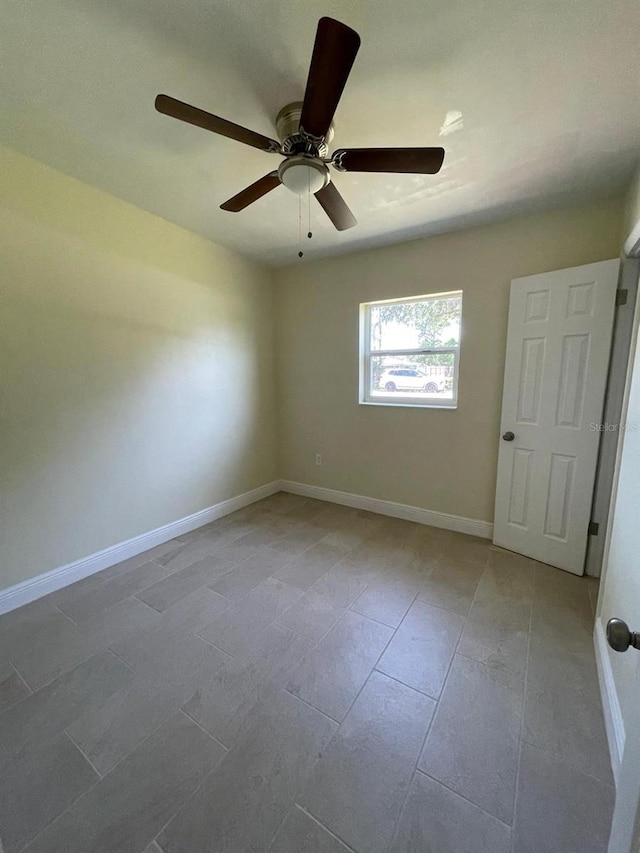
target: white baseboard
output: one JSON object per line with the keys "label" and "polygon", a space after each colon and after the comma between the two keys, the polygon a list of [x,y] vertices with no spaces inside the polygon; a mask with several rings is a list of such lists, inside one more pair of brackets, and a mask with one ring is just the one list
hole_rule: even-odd
{"label": "white baseboard", "polygon": [[489,539],[493,537],[493,523],[439,512],[385,500],[378,499],[311,485],[285,480],[279,480],[280,490],[320,500],[339,504],[380,514]]}
{"label": "white baseboard", "polygon": [[617,693],[609,655],[609,649],[606,639],[605,631],[600,617],[597,618],[594,629],[594,644],[600,690],[613,774],[617,784],[620,764],[624,750],[625,740],[625,728]]}
{"label": "white baseboard", "polygon": [[271,495],[280,490],[326,501],[484,538],[492,538],[493,525],[488,522],[433,511],[398,503],[285,480],[272,482],[120,543],[0,591],[0,614],[6,613],[114,565]]}
{"label": "white baseboard", "polygon": [[91,575],[137,555],[273,494],[280,490],[279,481],[274,481],[255,489],[201,510],[188,516],[105,549],[0,591],[0,614],[6,613]]}

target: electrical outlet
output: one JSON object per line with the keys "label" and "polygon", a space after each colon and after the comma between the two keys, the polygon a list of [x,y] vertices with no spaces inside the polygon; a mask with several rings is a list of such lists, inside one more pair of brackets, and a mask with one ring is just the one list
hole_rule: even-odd
{"label": "electrical outlet", "polygon": [[315,462],[316,466],[322,466],[323,464],[323,458],[322,454],[316,452],[315,457]]}

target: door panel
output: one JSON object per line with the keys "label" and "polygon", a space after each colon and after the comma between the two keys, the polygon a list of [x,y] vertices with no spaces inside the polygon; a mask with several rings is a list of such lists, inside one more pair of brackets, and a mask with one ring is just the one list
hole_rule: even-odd
{"label": "door panel", "polygon": [[600,433],[596,427],[602,416],[619,261],[613,260],[514,280],[511,287],[501,432],[514,432],[514,441],[500,441],[494,536],[494,543],[577,574],[583,572],[590,509]]}
{"label": "door panel", "polygon": [[556,426],[576,428],[581,428],[585,390],[586,372],[588,364],[588,359],[590,335],[569,335],[563,337],[560,377],[556,409]]}
{"label": "door panel", "polygon": [[567,534],[568,520],[574,497],[575,470],[576,458],[568,455],[553,453],[551,457],[545,518],[544,531],[545,536],[552,537],[563,542],[567,542]]}
{"label": "door panel", "polygon": [[511,488],[509,502],[509,523],[526,529],[529,521],[529,488],[532,464],[532,459],[535,451],[522,448],[517,448],[514,454],[514,459],[512,469]]}
{"label": "door panel", "polygon": [[544,360],[545,354],[545,338],[525,338],[523,342],[522,365],[517,412],[516,418],[518,423],[529,423],[536,424],[539,418]]}

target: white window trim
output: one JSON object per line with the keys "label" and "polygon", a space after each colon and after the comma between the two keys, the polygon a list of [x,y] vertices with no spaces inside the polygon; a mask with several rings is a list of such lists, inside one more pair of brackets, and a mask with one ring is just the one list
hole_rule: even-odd
{"label": "white window trim", "polygon": [[[420,348],[400,350],[376,350],[372,352],[370,348],[371,336],[370,320],[371,308],[379,305],[397,303],[405,304],[456,295],[462,296],[462,290],[442,293],[425,295],[417,297],[392,299],[361,303],[360,308],[359,351],[359,404],[371,406],[400,407],[441,409],[456,409],[458,404],[458,389],[460,342],[457,347]],[[396,393],[392,401],[369,394],[372,356],[403,356],[441,354],[454,353],[454,369],[452,393],[452,399],[441,400],[418,398],[412,395]]]}

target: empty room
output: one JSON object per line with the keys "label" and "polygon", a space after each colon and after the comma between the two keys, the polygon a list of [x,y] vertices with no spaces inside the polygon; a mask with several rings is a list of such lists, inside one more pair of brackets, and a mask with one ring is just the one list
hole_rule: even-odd
{"label": "empty room", "polygon": [[6,0],[0,25],[0,853],[638,853],[640,845],[640,488],[640,112],[639,105],[640,10],[634,0],[555,2],[332,2],[322,6],[283,0]]}

